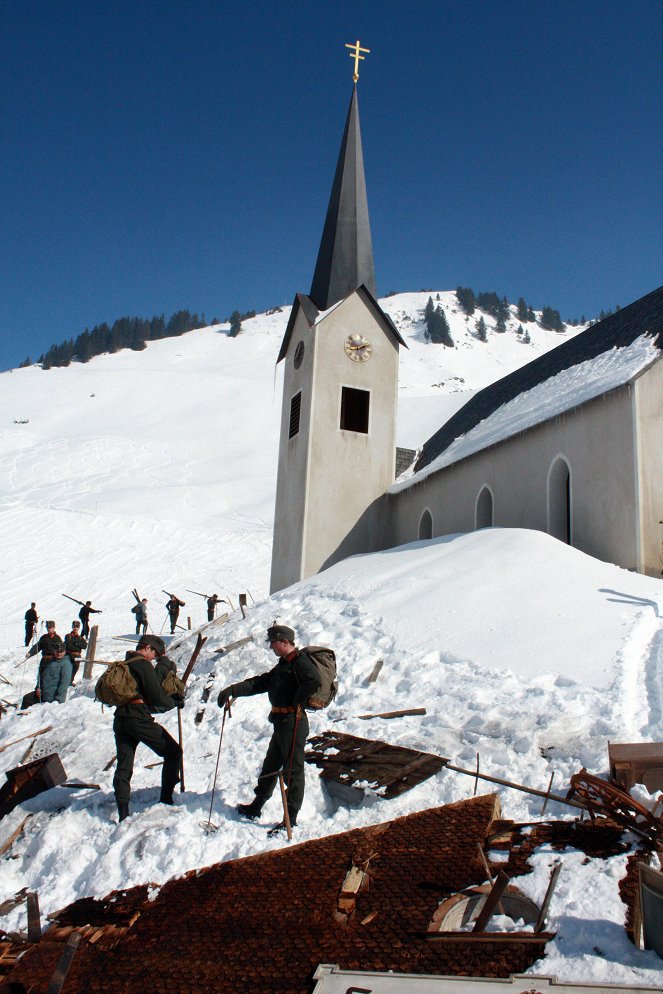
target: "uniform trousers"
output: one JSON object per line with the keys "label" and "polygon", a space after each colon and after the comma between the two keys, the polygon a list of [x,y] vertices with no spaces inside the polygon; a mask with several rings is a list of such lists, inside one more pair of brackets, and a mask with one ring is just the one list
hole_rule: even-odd
{"label": "uniform trousers", "polygon": [[255,791],[256,798],[262,806],[272,795],[278,779],[275,774],[283,770],[285,783],[287,787],[287,804],[290,817],[295,819],[302,805],[305,786],[305,746],[309,731],[309,723],[306,713],[303,709],[297,722],[295,713],[282,715],[276,714],[271,717],[274,728]]}
{"label": "uniform trousers", "polygon": [[130,788],[136,749],[141,742],[163,759],[161,788],[164,796],[172,796],[172,792],[180,777],[182,751],[177,741],[161,726],[152,717],[144,706],[132,707],[133,714],[127,716],[115,715],[113,728],[116,742],[117,764],[113,785],[117,803],[128,803],[130,798]]}

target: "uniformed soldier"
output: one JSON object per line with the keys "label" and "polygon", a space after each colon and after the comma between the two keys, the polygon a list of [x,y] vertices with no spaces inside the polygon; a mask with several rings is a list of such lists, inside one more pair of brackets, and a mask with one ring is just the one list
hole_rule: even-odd
{"label": "uniformed soldier", "polygon": [[169,615],[171,634],[174,634],[179,615],[180,608],[185,606],[185,602],[182,601],[174,595],[171,595],[169,600],[166,605],[167,610]]}
{"label": "uniformed soldier", "polygon": [[35,602],[31,602],[31,607],[25,612],[25,646],[28,647],[33,638],[35,633],[35,629],[39,619],[37,614]]}
{"label": "uniformed soldier", "polygon": [[216,593],[207,599],[207,614],[208,622],[214,621],[216,606],[221,600]]}
{"label": "uniformed soldier", "polygon": [[64,642],[65,650],[71,662],[72,667],[71,684],[73,687],[75,677],[80,667],[80,661],[83,649],[87,648],[88,643],[86,638],[80,633],[81,625],[80,621],[74,620],[72,623],[72,631],[66,634]]}
{"label": "uniformed soldier", "polygon": [[164,712],[176,707],[183,707],[184,701],[180,698],[172,697],[164,692],[154,668],[154,662],[165,654],[165,645],[162,639],[154,635],[143,635],[138,642],[135,652],[128,654],[127,663],[137,685],[136,697],[127,704],[116,707],[113,727],[116,745],[117,765],[113,783],[120,822],[129,816],[130,788],[136,748],[141,742],[163,759],[160,802],[172,805],[174,788],[180,777],[182,751],[177,741],[161,726],[155,721],[150,712]]}
{"label": "uniformed soldier", "polygon": [[70,684],[71,676],[71,666],[65,654],[65,646],[63,641],[56,631],[55,621],[47,620],[46,625],[47,631],[32,647],[26,655],[26,659],[41,652],[41,657],[35,690],[37,699],[43,703],[49,703],[57,700],[64,703],[67,689]]}
{"label": "uniformed soldier", "polygon": [[89,635],[89,615],[92,613],[103,613],[103,611],[92,608],[90,599],[81,607],[79,614],[79,618],[82,624],[82,635],[87,638]]}
{"label": "uniformed soldier", "polygon": [[[253,801],[236,806],[239,813],[252,820],[259,818],[263,807],[274,791],[278,772],[282,770],[287,788],[287,805],[290,822],[294,827],[303,801],[305,782],[304,754],[309,725],[304,705],[320,686],[318,672],[306,653],[296,648],[294,630],[288,626],[275,624],[267,630],[267,641],[271,650],[278,659],[277,665],[270,671],[247,679],[223,689],[218,696],[219,707],[223,707],[232,698],[267,693],[272,707],[269,718],[273,726],[273,732],[258,780]],[[285,828],[284,820],[274,830]]]}

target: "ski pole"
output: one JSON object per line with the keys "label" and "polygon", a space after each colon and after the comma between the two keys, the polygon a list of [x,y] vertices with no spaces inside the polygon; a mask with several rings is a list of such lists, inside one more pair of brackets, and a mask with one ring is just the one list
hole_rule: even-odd
{"label": "ski pole", "polygon": [[182,713],[181,708],[178,707],[178,727],[179,743],[181,751],[180,778],[180,792],[184,793],[185,789],[184,774],[184,758],[183,741],[182,718]]}
{"label": "ski pole", "polygon": [[214,779],[208,821],[208,826],[212,825],[211,820],[215,790],[216,788],[217,779],[220,757],[226,717],[232,717],[230,700],[227,700],[225,704],[218,749]]}

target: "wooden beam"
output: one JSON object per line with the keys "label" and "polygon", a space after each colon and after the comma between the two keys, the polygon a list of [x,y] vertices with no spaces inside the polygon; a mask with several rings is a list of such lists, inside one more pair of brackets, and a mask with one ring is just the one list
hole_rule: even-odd
{"label": "wooden beam", "polygon": [[499,902],[504,891],[509,882],[509,877],[501,870],[499,870],[491,889],[475,922],[472,932],[483,932]]}
{"label": "wooden beam", "polygon": [[13,746],[27,739],[33,738],[51,731],[53,726],[47,726],[35,732],[28,734],[10,742],[0,747],[0,753],[1,753]]}
{"label": "wooden beam", "polygon": [[[21,834],[25,826],[32,816],[32,814],[28,814],[20,823],[16,829],[11,834],[5,842],[0,847],[0,857],[4,856],[11,848],[13,844]],[[2,914],[2,907],[0,904],[0,914]]]}
{"label": "wooden beam", "polygon": [[419,715],[424,715],[427,713],[425,708],[413,708],[381,713],[358,715],[357,718],[363,720],[369,720],[377,718],[384,719],[390,719],[404,716]]}
{"label": "wooden beam", "polygon": [[549,907],[553,894],[561,869],[562,864],[558,861],[553,868],[544,900],[535,927],[535,932],[541,932],[543,928]]}
{"label": "wooden beam", "polygon": [[41,938],[41,925],[39,903],[37,892],[29,892],[26,896],[28,927],[28,941],[32,943],[38,942]]}
{"label": "wooden beam", "polygon": [[45,994],[60,994],[70,968],[72,961],[82,937],[80,932],[74,930],[70,935],[64,950],[58,962]]}
{"label": "wooden beam", "polygon": [[92,665],[95,657],[98,634],[98,625],[93,625],[90,631],[90,636],[87,648],[83,674],[84,678],[90,679],[92,676]]}

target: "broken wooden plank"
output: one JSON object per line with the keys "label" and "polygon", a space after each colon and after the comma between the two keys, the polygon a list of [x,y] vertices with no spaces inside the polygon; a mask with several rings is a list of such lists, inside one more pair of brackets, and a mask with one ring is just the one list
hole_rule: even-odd
{"label": "broken wooden plank", "polygon": [[501,897],[509,882],[509,878],[504,871],[499,870],[479,914],[476,919],[472,932],[477,933],[483,932],[499,902]]}
{"label": "broken wooden plank", "polygon": [[383,664],[383,659],[378,659],[375,664],[372,671],[368,678],[368,683],[371,684],[375,682],[382,668]]}
{"label": "broken wooden plank", "polygon": [[35,943],[41,939],[41,925],[39,903],[37,892],[29,892],[26,897],[28,928],[28,942]]}
{"label": "broken wooden plank", "polygon": [[535,927],[535,932],[541,932],[544,926],[549,907],[553,894],[562,866],[561,862],[557,862],[553,868],[549,881],[546,893]]}
{"label": "broken wooden plank", "polygon": [[68,939],[65,949],[58,962],[46,992],[46,994],[60,994],[70,968],[72,961],[82,937],[80,932],[73,932]]}
{"label": "broken wooden plank", "polygon": [[48,726],[35,732],[27,734],[0,747],[0,753],[25,740],[36,737],[51,731],[53,726]]}
{"label": "broken wooden plank", "polygon": [[[32,818],[32,814],[28,814],[0,847],[0,857],[5,855],[9,851],[16,840],[21,834],[28,821]],[[0,915],[2,912],[0,909]]]}
{"label": "broken wooden plank", "polygon": [[358,715],[357,718],[361,720],[382,719],[389,719],[406,716],[425,715],[427,710],[424,708],[413,708],[381,713]]}
{"label": "broken wooden plank", "polygon": [[220,649],[215,650],[215,654],[221,655],[225,655],[237,648],[238,648],[250,642],[254,641],[254,636],[251,635],[228,644]]}
{"label": "broken wooden plank", "polygon": [[353,865],[348,872],[342,884],[340,893],[344,896],[349,895],[356,896],[363,885],[365,880],[366,873],[358,867]]}
{"label": "broken wooden plank", "polygon": [[[487,879],[492,888],[494,880],[483,849],[480,843],[478,843],[477,848],[479,856],[487,876]],[[505,914],[504,909],[500,900],[497,906],[499,914]]]}
{"label": "broken wooden plank", "polygon": [[29,889],[25,887],[11,898],[6,900],[0,904],[0,916],[3,916],[9,913],[25,901]]}

